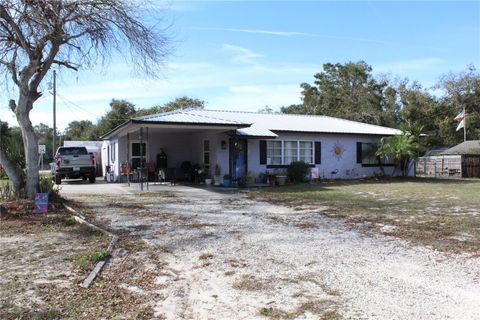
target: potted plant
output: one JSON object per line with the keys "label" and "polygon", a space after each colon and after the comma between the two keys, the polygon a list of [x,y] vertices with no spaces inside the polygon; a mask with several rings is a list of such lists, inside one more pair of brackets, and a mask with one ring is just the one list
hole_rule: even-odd
{"label": "potted plant", "polygon": [[209,169],[205,169],[205,183],[207,186],[212,185],[212,180],[211,176],[210,171]]}
{"label": "potted plant", "polygon": [[225,174],[223,177],[223,186],[226,187],[230,187],[231,185],[231,176],[229,174]]}
{"label": "potted plant", "polygon": [[282,186],[280,185],[285,185],[287,179],[287,175],[286,175],[285,171],[281,170],[276,170],[275,175],[276,184]]}
{"label": "potted plant", "polygon": [[214,185],[216,186],[220,186],[221,184],[221,167],[217,164],[215,165],[214,174]]}
{"label": "potted plant", "polygon": [[238,183],[239,187],[244,188],[246,187],[248,183],[250,183],[253,179],[253,177],[251,173],[249,172],[247,172],[238,179]]}

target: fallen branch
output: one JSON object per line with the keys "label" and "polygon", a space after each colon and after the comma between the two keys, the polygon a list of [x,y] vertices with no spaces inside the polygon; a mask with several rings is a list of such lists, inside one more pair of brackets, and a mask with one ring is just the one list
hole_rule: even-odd
{"label": "fallen branch", "polygon": [[[113,250],[115,244],[119,238],[118,236],[106,230],[87,221],[86,221],[85,217],[69,206],[63,203],[63,206],[68,210],[73,213],[74,217],[76,221],[104,234],[111,237],[111,239],[107,251],[111,254]],[[109,258],[106,258],[96,263],[95,268],[94,268],[80,286],[84,288],[89,288],[98,275],[101,271],[103,267],[107,262]]]}

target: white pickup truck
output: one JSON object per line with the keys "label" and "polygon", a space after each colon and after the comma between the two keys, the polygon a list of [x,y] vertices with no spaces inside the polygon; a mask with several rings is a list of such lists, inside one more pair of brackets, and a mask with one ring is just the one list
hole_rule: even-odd
{"label": "white pickup truck", "polygon": [[58,147],[54,160],[51,166],[52,178],[56,184],[61,184],[61,178],[67,178],[72,179],[77,178],[81,178],[84,180],[88,179],[90,183],[94,183],[96,178],[95,160],[93,155],[89,153],[85,147]]}

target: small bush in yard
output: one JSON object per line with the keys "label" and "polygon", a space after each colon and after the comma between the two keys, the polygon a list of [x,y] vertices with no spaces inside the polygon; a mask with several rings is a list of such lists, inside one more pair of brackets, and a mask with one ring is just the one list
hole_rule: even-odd
{"label": "small bush in yard", "polygon": [[287,173],[288,179],[292,182],[298,183],[299,182],[304,182],[309,180],[310,166],[306,163],[302,161],[294,161],[288,166]]}
{"label": "small bush in yard", "polygon": [[53,180],[50,177],[46,176],[41,176],[39,182],[39,192],[44,193],[49,193],[49,199],[51,202],[58,203],[61,201],[60,192],[58,191],[60,191],[58,186],[54,184]]}

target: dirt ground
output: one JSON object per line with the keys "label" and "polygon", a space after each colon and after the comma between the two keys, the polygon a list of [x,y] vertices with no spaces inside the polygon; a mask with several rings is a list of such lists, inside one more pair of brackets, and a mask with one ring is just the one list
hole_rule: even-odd
{"label": "dirt ground", "polygon": [[177,186],[152,186],[149,192],[139,192],[136,188],[117,185],[62,185],[62,194],[80,204],[79,209],[97,222],[106,226],[122,238],[112,258],[91,290],[102,286],[110,288],[110,294],[121,292],[129,295],[138,302],[131,308],[139,308],[141,312],[133,313],[121,308],[103,306],[108,318],[114,315],[118,318],[201,319],[427,319],[480,319],[480,258],[469,255],[442,253],[430,248],[413,245],[397,238],[376,233],[361,232],[341,219],[322,215],[322,206],[304,211],[253,199],[241,192],[218,192],[206,189]]}

